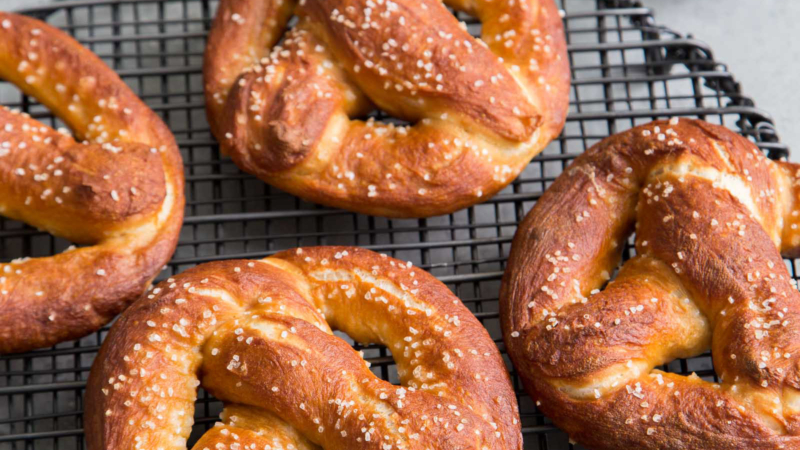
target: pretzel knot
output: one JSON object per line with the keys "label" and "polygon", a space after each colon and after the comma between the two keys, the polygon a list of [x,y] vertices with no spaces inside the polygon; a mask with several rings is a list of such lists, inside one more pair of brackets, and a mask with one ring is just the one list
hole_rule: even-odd
{"label": "pretzel knot", "polygon": [[[759,449],[800,449],[800,404],[798,366],[800,355],[800,297],[777,249],[790,257],[800,250],[798,165],[767,160],[752,142],[724,128],[699,121],[675,119],[648,124],[608,138],[578,157],[544,194],[520,226],[515,237],[501,293],[501,313],[505,342],[528,390],[545,413],[580,442],[593,449]],[[675,359],[697,355],[710,349],[719,384],[653,369]],[[604,287],[635,224],[635,256],[625,262],[615,279]]]}
{"label": "pretzel knot", "polygon": [[182,221],[184,200],[182,161],[173,137],[161,120],[100,59],[65,34],[37,20],[0,12],[0,76],[50,108],[86,143],[77,143],[66,130],[57,131],[24,114],[0,107],[0,213],[77,243],[95,245],[70,249],[56,256],[17,260],[0,266],[0,353],[18,352],[77,338],[100,328],[141,294],[173,254]]}
{"label": "pretzel knot", "polygon": [[[482,19],[482,40],[474,39],[439,0],[306,0],[301,2],[261,0],[222,0],[210,34],[205,61],[206,98],[212,131],[239,167],[278,187],[310,201],[370,214],[398,217],[420,217],[448,213],[474,204],[504,188],[562,130],[568,106],[569,70],[561,19],[552,0],[492,1],[449,0],[444,3]],[[376,106],[398,118],[416,122],[412,127],[361,119]],[[300,20],[274,49],[293,13]]]}
{"label": "pretzel knot", "polygon": [[[384,255],[349,247],[311,247],[289,251],[258,261],[230,261],[203,264],[163,283],[125,312],[113,326],[94,364],[87,388],[87,438],[90,449],[172,449],[184,447],[190,433],[199,372],[204,387],[227,404],[221,422],[202,437],[194,449],[311,449],[318,445],[327,449],[522,449],[516,400],[505,366],[496,346],[480,323],[443,284],[424,271]],[[402,387],[377,378],[359,353],[332,332],[331,327],[344,331],[358,342],[385,344],[393,353]]]}

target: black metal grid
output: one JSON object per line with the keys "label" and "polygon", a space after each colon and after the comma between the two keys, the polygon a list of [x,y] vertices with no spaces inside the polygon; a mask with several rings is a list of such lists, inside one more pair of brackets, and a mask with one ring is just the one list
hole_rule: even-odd
{"label": "black metal grid", "polygon": [[[206,33],[217,5],[216,0],[80,0],[59,2],[23,11],[65,29],[102,57],[169,124],[181,147],[187,179],[186,220],[177,252],[161,278],[200,263],[218,259],[262,257],[293,246],[336,244],[365,246],[412,262],[439,277],[474,311],[503,349],[499,328],[497,295],[504,263],[517,222],[576,154],[608,135],[657,118],[673,116],[697,117],[738,130],[775,158],[788,156],[788,149],[780,143],[769,116],[757,109],[706,45],[655,25],[651,11],[630,0],[557,0],[564,12],[573,78],[569,118],[564,132],[507,189],[483,204],[446,216],[415,220],[388,220],[319,207],[280,192],[239,171],[228,159],[222,158],[206,123],[202,90],[201,65]],[[22,355],[0,356],[0,450],[45,449],[84,449],[81,414],[85,379],[107,328],[81,340]],[[20,223],[0,218],[0,262],[23,256],[44,256],[62,250],[68,243],[32,229]],[[526,449],[573,449],[566,436],[539,413],[514,377],[520,401]],[[0,103],[24,109],[47,124],[59,124],[46,109],[14,88],[0,82]],[[367,347],[364,352],[378,376],[397,382],[393,361],[385,348]],[[673,362],[663,369],[686,374],[694,371],[709,380],[715,377],[709,355]],[[196,412],[195,436],[215,421],[221,405],[201,391]],[[473,19],[459,14],[476,34],[481,26]],[[794,277],[795,265],[786,261]]]}

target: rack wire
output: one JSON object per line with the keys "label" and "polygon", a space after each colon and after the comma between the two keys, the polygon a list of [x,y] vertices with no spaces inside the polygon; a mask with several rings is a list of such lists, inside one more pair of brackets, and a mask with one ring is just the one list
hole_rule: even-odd
{"label": "rack wire", "polygon": [[[389,220],[320,207],[287,195],[238,170],[228,159],[221,157],[205,118],[201,71],[205,38],[217,6],[217,0],[71,0],[21,11],[64,29],[103,58],[167,122],[177,138],[184,158],[187,187],[186,219],[177,251],[161,279],[207,261],[235,258],[260,258],[289,247],[315,245],[357,245],[384,252],[430,271],[451,288],[480,319],[505,354],[500,334],[497,300],[500,280],[515,228],[543,191],[575,156],[604,137],[654,119],[674,116],[695,117],[730,127],[753,141],[772,158],[787,157],[789,148],[780,143],[771,119],[741,92],[735,80],[706,44],[656,25],[652,11],[630,0],[557,0],[564,14],[573,77],[569,117],[564,131],[508,188],[484,203],[446,216],[415,220]],[[0,356],[0,450],[83,449],[82,415],[85,380],[107,328],[82,339],[26,354]],[[23,256],[47,256],[70,244],[17,222],[0,218],[0,262]],[[539,412],[513,376],[520,403],[526,449],[581,449]],[[0,103],[25,110],[49,125],[60,125],[47,109],[7,84],[0,83]],[[217,419],[221,404],[201,390],[197,403],[195,428],[190,444]],[[694,372],[706,379],[716,381],[709,354],[669,364],[661,369],[686,374]],[[393,382],[398,382],[391,355],[384,347],[362,347],[376,374]],[[479,33],[480,23],[459,12],[471,32]],[[786,261],[792,275],[797,278],[794,261]]]}

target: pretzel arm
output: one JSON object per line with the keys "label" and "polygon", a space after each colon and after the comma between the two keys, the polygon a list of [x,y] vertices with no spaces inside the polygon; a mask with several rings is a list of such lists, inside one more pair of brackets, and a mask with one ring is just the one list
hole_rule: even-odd
{"label": "pretzel arm", "polygon": [[0,149],[0,210],[5,216],[16,219],[79,243],[94,243],[107,238],[118,230],[124,230],[146,221],[151,214],[157,213],[166,196],[166,184],[160,156],[151,152],[147,146],[132,144],[79,145],[71,138],[19,113],[0,108],[0,145],[5,151]]}
{"label": "pretzel arm", "polygon": [[502,64],[525,91],[528,100],[542,117],[541,125],[549,130],[545,134],[558,134],[566,116],[570,85],[569,80],[562,75],[569,70],[566,41],[558,38],[564,34],[562,21],[554,19],[560,15],[555,3],[547,1],[526,2],[518,1],[498,2],[491,0],[444,0],[445,4],[479,18],[481,22],[481,45],[485,45],[496,55],[502,58]]}
{"label": "pretzel arm", "polygon": [[[512,142],[527,141],[539,125],[540,118],[529,102],[520,103],[519,98],[526,98],[526,92],[507,73],[497,57],[459,26],[458,20],[436,0],[413,2],[400,1],[388,13],[379,15],[385,26],[355,28],[349,25],[359,20],[360,12],[353,12],[344,0],[312,0],[305,3],[299,12],[308,16],[309,22],[317,25],[311,31],[320,36],[340,64],[379,107],[401,118],[412,120],[437,117],[446,112],[451,112],[470,125],[483,127]],[[412,95],[398,98],[396,94],[411,91]]]}
{"label": "pretzel arm", "polygon": [[576,296],[575,303],[554,311],[542,311],[543,320],[537,323],[526,339],[531,356],[530,363],[535,365],[535,370],[545,375],[566,394],[576,399],[593,400],[608,392],[619,389],[631,380],[677,358],[693,356],[710,347],[711,334],[705,316],[688,297],[688,293],[666,264],[649,257],[637,257],[625,263],[616,279],[603,290],[588,297]]}
{"label": "pretzel arm", "polygon": [[[783,435],[779,425],[767,421],[733,393],[717,384],[704,381],[694,376],[689,377],[654,371],[630,380],[619,389],[612,392],[602,399],[590,402],[555,404],[564,400],[564,394],[550,392],[540,401],[548,416],[556,420],[582,425],[569,425],[567,430],[573,437],[598,449],[615,449],[621,445],[644,449],[665,449],[688,450],[708,447],[709,442],[713,442],[716,449],[732,450],[745,448],[758,450],[765,449],[792,448],[795,438]],[[777,430],[770,426],[777,425]]]}
{"label": "pretzel arm", "polygon": [[[9,30],[0,41],[0,77],[19,86],[22,91],[36,98],[66,123],[79,139],[100,143],[113,142],[135,142],[162,150],[174,144],[174,139],[166,126],[97,56],[64,33],[38,21],[8,13],[0,13],[0,20],[7,21]],[[175,160],[180,161],[175,153],[163,151],[162,156],[172,164]],[[180,176],[180,172],[171,176]]]}
{"label": "pretzel arm", "polygon": [[[206,100],[209,123],[215,135],[220,136],[225,110],[225,106],[231,89],[242,73],[253,66],[258,64],[262,58],[268,56],[273,45],[280,39],[297,3],[293,0],[238,0],[221,2],[212,27],[209,33],[203,70]],[[209,62],[224,58],[227,64],[213,64]],[[229,45],[239,50],[231,55]]]}
{"label": "pretzel arm", "polygon": [[257,449],[281,448],[301,450],[321,450],[318,446],[311,443],[285,422],[266,410],[242,405],[230,405],[225,407],[221,417],[223,421],[218,423],[205,433],[201,437],[193,447],[194,450],[214,449],[216,445],[221,445],[225,448],[232,448],[245,442]]}
{"label": "pretzel arm", "polygon": [[[99,360],[122,361],[119,366],[101,365],[91,373],[87,395],[87,444],[94,449],[119,449],[139,447],[152,448],[167,444],[166,449],[185,448],[191,429],[197,387],[200,383],[198,373],[202,363],[201,346],[217,328],[231,317],[239,315],[252,303],[256,303],[264,292],[256,286],[264,271],[250,271],[231,281],[218,275],[206,265],[185,272],[184,281],[179,286],[173,278],[131,306],[116,322],[98,356]],[[126,427],[127,421],[116,416],[135,410],[136,426]],[[177,339],[170,343],[169,352],[162,351],[167,337]],[[233,270],[234,262],[216,267]],[[173,354],[178,365],[170,363]],[[119,427],[113,434],[110,428]],[[191,292],[191,303],[186,302]],[[274,281],[266,286],[276,286]]]}

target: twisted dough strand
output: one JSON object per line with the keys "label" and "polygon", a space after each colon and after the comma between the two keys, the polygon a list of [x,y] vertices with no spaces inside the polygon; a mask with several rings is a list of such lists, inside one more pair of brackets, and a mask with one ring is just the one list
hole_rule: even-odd
{"label": "twisted dough strand", "polygon": [[[222,148],[242,169],[282,189],[315,202],[371,214],[398,217],[422,217],[450,212],[476,203],[505,187],[560,131],[564,123],[568,100],[569,72],[561,20],[552,0],[449,2],[453,7],[468,11],[482,19],[484,42],[472,38],[439,0],[380,2],[361,0],[310,0],[299,3],[266,0],[222,1],[209,39],[204,68],[209,120]],[[351,120],[369,113],[374,104],[395,116],[417,123],[409,127],[372,121]],[[273,48],[293,11],[301,19],[280,45]]]}
{"label": "twisted dough strand", "polygon": [[[194,402],[201,375],[203,386],[226,403],[225,422],[209,430],[193,448],[202,449],[237,443],[241,448],[322,447],[328,449],[521,449],[521,439],[516,401],[502,358],[484,328],[448,289],[429,274],[400,261],[357,248],[315,247],[286,252],[260,261],[230,261],[201,265],[165,282],[123,314],[112,329],[97,358],[87,386],[87,437],[90,449],[184,448],[191,429]],[[346,332],[357,341],[383,343],[392,351],[403,387],[378,379],[352,347],[332,334],[332,327]]]}
{"label": "twisted dough strand", "polygon": [[[798,165],[767,160],[751,142],[726,129],[699,121],[674,119],[644,125],[606,139],[579,157],[542,197],[517,231],[501,294],[501,315],[509,353],[540,408],[578,441],[594,449],[640,448],[647,449],[757,449],[800,448],[800,379],[798,375],[800,297],[779,253],[798,255]],[[661,372],[654,368],[678,358],[694,356],[710,348],[720,384]],[[637,255],[624,264],[615,280],[599,292],[612,273],[635,223]]]}
{"label": "twisted dough strand", "polygon": [[183,168],[177,145],[167,127],[100,59],[65,34],[37,20],[0,12],[0,76],[47,106],[71,128],[84,143],[79,143],[66,132],[54,130],[21,113],[0,108],[0,213],[81,244],[93,244],[50,257],[18,260],[0,267],[0,353],[19,352],[83,336],[107,323],[142,292],[173,254],[183,217]]}

